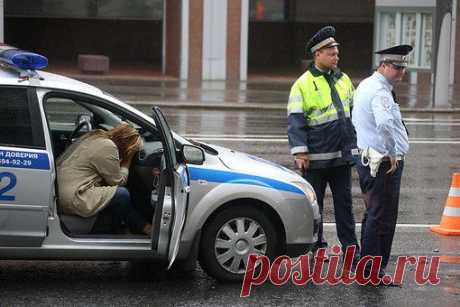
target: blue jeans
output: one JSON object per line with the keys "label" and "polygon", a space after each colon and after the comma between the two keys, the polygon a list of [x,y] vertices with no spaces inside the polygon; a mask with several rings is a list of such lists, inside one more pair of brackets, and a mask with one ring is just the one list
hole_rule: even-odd
{"label": "blue jeans", "polygon": [[129,190],[125,187],[117,187],[116,192],[105,208],[98,214],[98,218],[93,228],[93,232],[103,232],[117,233],[123,221],[127,225],[132,232],[141,233],[144,227],[147,223],[143,217],[138,213],[132,205]]}

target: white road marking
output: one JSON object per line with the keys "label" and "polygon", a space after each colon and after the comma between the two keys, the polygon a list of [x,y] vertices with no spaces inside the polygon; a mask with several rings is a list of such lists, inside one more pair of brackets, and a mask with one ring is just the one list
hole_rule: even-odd
{"label": "white road marking", "polygon": [[[280,135],[274,136],[275,135],[270,136],[246,135],[203,135],[187,134],[183,137],[191,138],[198,141],[216,141],[239,142],[250,142],[273,143],[288,143],[288,138]],[[415,144],[460,144],[460,138],[410,138],[408,143]]]}
{"label": "white road marking", "polygon": [[405,121],[406,126],[460,126],[460,123],[456,122],[455,123],[449,122],[407,122]]}
{"label": "white road marking", "polygon": [[411,118],[407,117],[402,119],[406,122],[460,122],[460,119],[439,119],[421,118]]}
{"label": "white road marking", "polygon": [[460,144],[460,141],[435,141],[437,140],[429,141],[413,141],[409,140],[409,143],[412,144]]}
{"label": "white road marking", "polygon": [[227,137],[223,138],[213,137],[215,138],[200,137],[196,137],[198,138],[191,138],[198,141],[225,141],[246,142],[260,142],[281,143],[286,143],[289,141],[286,139],[273,139],[253,138],[231,138]]}
{"label": "white road marking", "polygon": [[[247,138],[268,139],[287,139],[287,135],[279,135],[281,134],[275,135],[241,134],[184,134],[178,133],[181,135],[185,137],[189,137],[194,138],[192,137],[201,138]],[[412,140],[447,140],[447,141],[451,140],[460,141],[460,137],[458,138],[442,137],[431,138],[429,137],[414,137],[409,139]]]}
{"label": "white road marking", "polygon": [[[429,228],[433,226],[437,226],[440,224],[396,224],[396,227],[399,228]],[[323,226],[330,227],[335,227],[336,225],[336,223],[323,223]],[[356,223],[357,228],[358,227],[360,227],[363,225],[360,223]]]}
{"label": "white road marking", "polygon": [[181,134],[182,136],[187,137],[194,137],[215,138],[227,138],[225,137],[234,138],[286,138],[286,135],[268,135],[248,134]]}

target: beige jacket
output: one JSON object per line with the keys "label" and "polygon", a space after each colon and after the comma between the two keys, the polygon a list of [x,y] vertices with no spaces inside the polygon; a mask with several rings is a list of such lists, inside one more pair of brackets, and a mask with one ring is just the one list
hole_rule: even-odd
{"label": "beige jacket", "polygon": [[74,143],[61,155],[57,161],[57,175],[59,194],[59,206],[63,213],[68,214],[73,214],[85,217],[93,216],[107,205],[114,195],[118,185],[122,185],[126,184],[129,172],[127,168],[120,167],[120,160],[117,146],[110,139],[104,138],[97,138],[95,139],[88,139]]}

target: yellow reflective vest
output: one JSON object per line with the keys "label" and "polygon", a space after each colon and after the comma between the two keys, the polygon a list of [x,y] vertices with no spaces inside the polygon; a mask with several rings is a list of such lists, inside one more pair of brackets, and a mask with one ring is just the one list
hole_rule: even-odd
{"label": "yellow reflective vest", "polygon": [[310,160],[310,168],[320,168],[344,165],[352,161],[352,150],[356,148],[356,134],[350,118],[353,100],[354,87],[350,79],[346,74],[339,71],[334,71],[330,73],[324,73],[312,66],[298,79],[291,88],[288,105],[288,137],[292,154],[301,153],[308,153]]}

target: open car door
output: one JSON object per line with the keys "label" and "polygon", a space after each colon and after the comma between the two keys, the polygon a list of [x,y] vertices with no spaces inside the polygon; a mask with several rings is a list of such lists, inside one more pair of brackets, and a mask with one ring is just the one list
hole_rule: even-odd
{"label": "open car door", "polygon": [[171,267],[178,253],[180,240],[185,219],[188,201],[188,194],[190,190],[189,183],[189,178],[186,165],[178,163],[176,156],[176,149],[171,131],[161,111],[158,107],[153,107],[153,116],[157,128],[161,135],[164,148],[164,165],[160,177],[160,185],[158,193],[158,198],[153,219],[153,225],[152,248],[161,256],[168,259],[169,264],[168,269]]}

